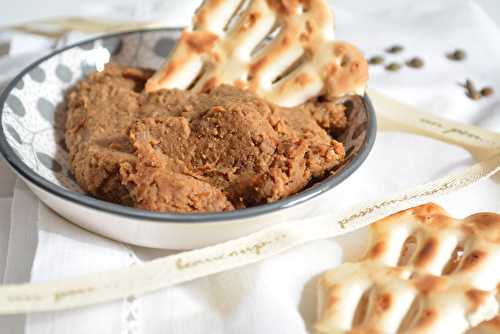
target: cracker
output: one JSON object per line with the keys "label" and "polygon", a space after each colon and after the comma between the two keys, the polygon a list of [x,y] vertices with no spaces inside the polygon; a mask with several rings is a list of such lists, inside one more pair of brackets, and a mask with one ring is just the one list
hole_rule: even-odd
{"label": "cracker", "polygon": [[472,215],[464,219],[455,219],[449,216],[442,208],[435,204],[426,204],[391,215],[371,225],[371,239],[364,261],[370,261],[389,266],[405,266],[411,269],[425,272],[436,275],[448,275],[465,282],[469,282],[479,289],[494,290],[500,280],[500,271],[498,267],[500,260],[500,215],[492,213],[481,213]]}
{"label": "cracker", "polygon": [[175,48],[164,64],[146,85],[146,91],[152,91],[164,88],[176,88],[192,90],[196,92],[206,92],[223,83],[250,90],[269,101],[285,107],[293,107],[301,104],[313,97],[324,95],[331,99],[354,94],[363,94],[368,77],[368,65],[361,52],[349,43],[334,40],[334,17],[324,0],[230,0],[226,1],[212,0],[205,0],[194,16],[192,25],[183,32]]}
{"label": "cracker", "polygon": [[315,327],[319,333],[343,333],[347,332],[380,333],[463,333],[475,326],[493,329],[498,323],[491,319],[499,313],[499,302],[495,296],[500,280],[500,270],[495,270],[500,262],[500,214],[484,213],[472,215],[464,219],[452,219],[442,208],[434,204],[427,204],[391,215],[371,225],[371,238],[365,255],[360,262],[344,264],[328,272],[321,278],[318,292],[318,321]]}
{"label": "cracker", "polygon": [[475,327],[472,328],[465,333],[468,334],[500,334],[500,315],[498,315],[494,317],[494,318],[484,322]]}
{"label": "cracker", "polygon": [[469,328],[495,316],[498,311],[498,305],[493,292],[476,289],[473,285],[459,282],[448,276],[437,276],[414,272],[404,267],[390,267],[374,263],[361,262],[344,264],[327,274],[321,280],[318,306],[319,318],[316,328],[319,333],[343,333],[350,330],[367,331],[371,333],[462,333]]}
{"label": "cracker", "polygon": [[[467,331],[466,334],[500,334],[500,314],[498,314],[493,318],[483,322]],[[496,298],[498,303],[500,304],[500,287],[498,288],[497,289],[497,293]]]}

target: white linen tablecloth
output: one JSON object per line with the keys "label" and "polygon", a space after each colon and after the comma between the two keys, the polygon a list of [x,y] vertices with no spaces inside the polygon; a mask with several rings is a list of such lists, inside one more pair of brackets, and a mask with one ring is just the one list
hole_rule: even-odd
{"label": "white linen tablecloth", "polygon": [[[354,259],[363,248],[367,231],[360,231],[353,235],[311,243],[257,264],[180,285],[149,295],[81,309],[20,316],[0,317],[0,332],[15,333],[262,333],[306,333],[314,320],[315,301],[314,284],[319,274],[347,259]],[[357,8],[347,1],[331,1],[337,20],[338,39],[351,41],[360,47],[368,57],[381,54],[389,61],[403,62],[417,55],[426,62],[422,71],[405,67],[399,72],[387,72],[380,66],[370,67],[370,86],[400,100],[443,117],[500,131],[500,29],[474,1],[426,1],[418,2],[402,1],[380,4]],[[127,246],[95,235],[66,222],[40,203],[20,180],[14,185],[15,179],[0,161],[0,271],[6,283],[52,280],[131,265],[171,252]],[[344,208],[360,201],[377,197],[438,177],[471,164],[474,160],[466,150],[427,138],[396,132],[380,132],[372,152],[366,162],[353,176],[336,188],[318,211]],[[169,2],[155,0],[140,5],[126,4],[110,9],[106,4],[88,9],[84,14],[103,16],[112,12],[114,18],[144,20],[163,18],[165,25],[186,25],[198,1]],[[460,217],[479,211],[500,211],[500,181],[498,176],[494,179],[486,180],[470,188],[442,198],[438,202],[455,216]],[[0,33],[0,38],[13,39],[9,57],[0,57],[0,82],[4,82],[28,62],[50,49],[52,41],[19,34]],[[479,101],[468,100],[458,82],[462,82],[469,77],[482,86],[488,85],[496,88],[497,94]],[[448,60],[444,54],[456,48],[467,50],[467,61],[454,63]],[[388,55],[383,49],[394,44],[401,44],[406,48],[401,54]],[[82,39],[82,34],[70,34],[70,40]]]}

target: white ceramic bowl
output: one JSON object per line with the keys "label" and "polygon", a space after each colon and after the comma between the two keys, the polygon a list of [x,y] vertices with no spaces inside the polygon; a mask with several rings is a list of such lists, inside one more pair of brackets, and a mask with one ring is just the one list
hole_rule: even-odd
{"label": "white ceramic bowl", "polygon": [[331,190],[355,171],[365,159],[371,149],[375,138],[376,124],[374,112],[368,97],[364,96],[365,110],[359,115],[351,115],[354,124],[344,136],[348,154],[348,162],[333,175],[288,198],[272,203],[230,212],[199,214],[177,214],[150,212],[103,201],[85,194],[75,182],[70,171],[63,130],[64,95],[67,89],[90,72],[100,69],[110,60],[132,66],[157,68],[169,53],[180,33],[180,29],[159,29],[125,32],[96,38],[61,49],[35,62],[19,74],[4,91],[0,99],[0,151],[13,169],[45,204],[70,221],[86,229],[119,241],[148,247],[172,249],[188,249],[200,247],[242,236],[268,225],[288,219],[304,217],[312,211],[318,201],[311,199]]}

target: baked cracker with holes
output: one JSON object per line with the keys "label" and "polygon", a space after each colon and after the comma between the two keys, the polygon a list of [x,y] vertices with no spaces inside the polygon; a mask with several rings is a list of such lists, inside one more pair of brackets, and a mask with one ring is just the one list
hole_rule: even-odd
{"label": "baked cracker with holes", "polygon": [[320,280],[318,294],[318,321],[315,326],[317,333],[465,333],[475,333],[482,328],[495,329],[498,324],[494,317],[499,313],[499,304],[496,295],[500,280],[500,215],[492,213],[479,213],[463,219],[452,219],[442,208],[435,204],[426,204],[397,213],[376,222],[370,226],[370,240],[366,253],[359,263],[346,263],[326,273]]}
{"label": "baked cracker with holes", "polygon": [[205,0],[194,16],[192,25],[183,32],[175,48],[164,64],[147,83],[146,88],[149,92],[164,88],[176,88],[190,90],[197,92],[206,92],[221,84],[229,84],[244,89],[249,89],[261,97],[280,106],[291,107],[299,105],[314,97],[322,95],[332,99],[355,94],[363,95],[368,77],[368,65],[361,52],[349,43],[335,40],[334,17],[325,0]]}

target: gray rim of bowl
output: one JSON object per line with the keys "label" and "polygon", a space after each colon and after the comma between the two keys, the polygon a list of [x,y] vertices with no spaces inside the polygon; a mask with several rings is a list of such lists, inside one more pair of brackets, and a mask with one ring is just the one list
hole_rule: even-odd
{"label": "gray rim of bowl", "polygon": [[[373,105],[366,94],[363,98],[368,119],[366,138],[364,144],[348,164],[335,174],[298,193],[278,201],[253,207],[226,212],[212,213],[164,213],[148,211],[125,206],[105,201],[83,194],[67,190],[48,181],[37,174],[18,157],[7,142],[4,131],[3,124],[0,128],[0,152],[13,169],[20,175],[38,187],[54,195],[70,201],[74,203],[110,213],[132,218],[151,220],[161,222],[192,223],[215,222],[254,217],[303,203],[335,187],[356,171],[367,157],[373,146],[376,135],[376,119]],[[3,114],[6,100],[17,83],[30,71],[36,66],[54,56],[72,48],[101,39],[113,38],[131,34],[166,31],[165,32],[179,31],[183,28],[159,28],[155,29],[144,29],[108,34],[88,39],[59,49],[36,61],[24,69],[9,83],[0,96],[0,121]]]}

